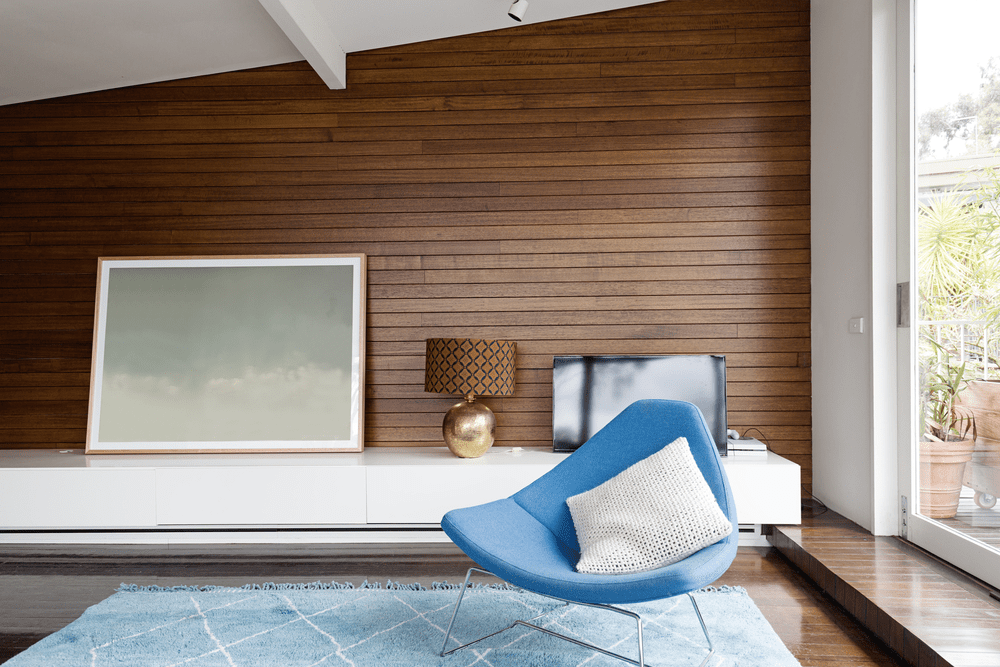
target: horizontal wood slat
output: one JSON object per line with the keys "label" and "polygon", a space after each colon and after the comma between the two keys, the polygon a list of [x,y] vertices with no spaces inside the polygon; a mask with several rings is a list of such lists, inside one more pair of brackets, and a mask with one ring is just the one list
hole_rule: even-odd
{"label": "horizontal wood slat", "polygon": [[367,253],[368,271],[366,446],[439,446],[441,418],[456,398],[423,392],[424,340],[429,337],[495,337],[518,341],[517,384],[512,397],[485,399],[498,416],[498,442],[503,446],[551,446],[552,356],[564,354],[726,354],[730,427],[753,432],[803,467],[803,480],[811,480],[809,4],[807,0],[672,0],[613,12],[348,55],[348,89],[333,92],[302,62],[0,107],[0,448],[82,447],[86,429],[98,256]]}

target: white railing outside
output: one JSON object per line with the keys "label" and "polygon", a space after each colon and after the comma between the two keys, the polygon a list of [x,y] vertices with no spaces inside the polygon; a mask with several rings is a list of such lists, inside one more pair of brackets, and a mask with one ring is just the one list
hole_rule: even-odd
{"label": "white railing outside", "polygon": [[975,375],[985,380],[998,376],[1000,369],[996,362],[999,345],[993,338],[994,331],[987,320],[937,320],[935,321],[921,321],[917,324],[939,345],[948,351],[958,364],[972,362],[973,367],[980,367]]}

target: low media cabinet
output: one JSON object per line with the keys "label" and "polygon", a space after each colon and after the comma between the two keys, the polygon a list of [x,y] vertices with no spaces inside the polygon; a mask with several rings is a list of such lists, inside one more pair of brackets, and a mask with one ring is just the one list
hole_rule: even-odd
{"label": "low media cabinet", "polygon": [[[369,448],[359,454],[283,454],[87,455],[81,450],[0,450],[0,543],[143,543],[448,541],[438,523],[447,510],[506,497],[536,479],[568,455],[542,449],[495,446],[480,459],[458,459],[445,448]],[[756,457],[728,456],[723,460],[735,497],[741,527],[766,525],[800,523],[800,469],[796,464],[770,452]]]}

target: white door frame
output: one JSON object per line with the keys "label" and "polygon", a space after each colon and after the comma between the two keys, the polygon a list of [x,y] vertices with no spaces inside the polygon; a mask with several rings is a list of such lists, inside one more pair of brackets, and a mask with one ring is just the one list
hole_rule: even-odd
{"label": "white door frame", "polygon": [[[908,282],[913,287],[909,292],[907,304],[911,326],[897,328],[897,361],[896,398],[898,405],[897,440],[897,484],[899,499],[899,535],[995,587],[1000,588],[1000,553],[938,522],[920,515],[913,510],[918,504],[918,476],[914,472],[918,417],[915,403],[917,374],[915,357],[917,329],[913,325],[917,320],[913,232],[916,210],[915,199],[916,187],[915,178],[913,78],[914,66],[914,28],[916,15],[915,0],[896,0],[896,77],[896,193],[896,278],[898,283]],[[875,498],[884,500],[888,494],[880,491]],[[876,4],[884,0],[873,0],[873,17]],[[906,509],[902,510],[904,496]]]}

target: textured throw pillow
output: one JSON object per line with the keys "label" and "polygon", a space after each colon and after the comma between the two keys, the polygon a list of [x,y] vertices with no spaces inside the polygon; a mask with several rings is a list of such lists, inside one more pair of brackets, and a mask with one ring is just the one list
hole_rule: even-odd
{"label": "textured throw pillow", "polygon": [[575,569],[580,572],[598,574],[623,574],[650,570],[676,562],[722,539],[731,533],[733,526],[721,509],[690,452],[687,440],[681,437],[654,454],[630,467],[596,488],[567,499],[581,550],[581,557]]}

